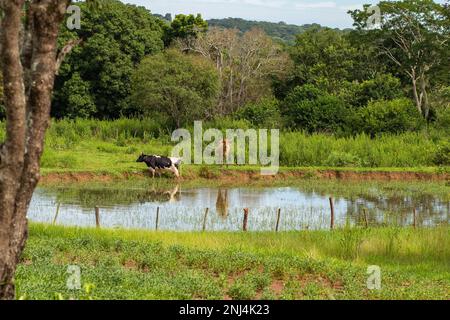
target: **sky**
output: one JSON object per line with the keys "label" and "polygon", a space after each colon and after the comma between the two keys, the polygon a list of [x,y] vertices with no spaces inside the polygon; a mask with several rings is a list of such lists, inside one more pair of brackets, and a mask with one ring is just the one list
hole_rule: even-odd
{"label": "sky", "polygon": [[178,13],[191,14],[195,14],[200,13],[205,19],[234,17],[243,19],[276,22],[283,21],[287,23],[295,24],[299,25],[313,23],[318,23],[325,26],[343,28],[352,27],[352,19],[347,13],[348,10],[362,8],[363,3],[375,4],[379,1],[363,0],[338,0],[334,1],[322,0],[315,1],[309,0],[122,0],[123,2],[135,4],[144,6],[149,9],[154,13],[165,14],[170,12],[173,16]]}

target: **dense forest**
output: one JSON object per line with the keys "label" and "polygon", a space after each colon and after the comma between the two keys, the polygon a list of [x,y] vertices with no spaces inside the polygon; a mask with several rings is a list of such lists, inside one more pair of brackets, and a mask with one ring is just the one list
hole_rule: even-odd
{"label": "dense forest", "polygon": [[58,70],[53,101],[52,116],[56,118],[81,118],[114,119],[125,117],[154,118],[165,128],[185,126],[198,119],[209,120],[225,119],[240,121],[256,126],[298,130],[308,133],[321,132],[347,136],[362,133],[374,136],[384,133],[398,133],[417,130],[431,126],[448,133],[450,118],[449,6],[435,3],[431,0],[390,2],[380,2],[385,21],[379,29],[367,29],[367,14],[364,9],[349,12],[354,21],[354,29],[345,32],[315,25],[297,27],[285,24],[259,23],[237,19],[212,20],[206,21],[199,15],[156,16],[144,8],[107,0],[101,10],[94,10],[80,2],[83,13],[80,30],[69,31],[64,27],[59,40],[61,49],[66,43],[74,43],[73,47]]}
{"label": "dense forest", "polygon": [[276,23],[263,21],[251,21],[239,18],[227,18],[223,19],[213,19],[207,20],[209,27],[219,27],[229,29],[238,29],[239,31],[244,33],[254,28],[258,28],[263,30],[266,34],[276,39],[290,43],[294,43],[297,35],[302,33],[309,29],[318,29],[325,28],[318,24],[307,24],[299,26],[298,25],[288,24],[284,22],[280,22]]}

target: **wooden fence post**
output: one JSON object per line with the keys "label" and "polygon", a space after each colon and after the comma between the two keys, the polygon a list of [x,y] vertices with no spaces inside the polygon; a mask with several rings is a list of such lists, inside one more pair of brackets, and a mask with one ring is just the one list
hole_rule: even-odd
{"label": "wooden fence post", "polygon": [[279,225],[281,212],[281,208],[280,207],[277,211],[277,218],[276,225],[276,229],[275,229],[277,233],[279,230]]}
{"label": "wooden fence post", "polygon": [[98,228],[100,228],[100,211],[99,207],[96,206],[95,208],[95,212],[96,226]]}
{"label": "wooden fence post", "polygon": [[55,216],[53,220],[53,225],[57,224],[56,223],[57,218],[58,218],[60,207],[60,203],[58,203],[57,206]]}
{"label": "wooden fence post", "polygon": [[365,207],[363,210],[365,223],[365,227],[367,228],[369,227],[369,223],[368,218],[367,210]]}
{"label": "wooden fence post", "polygon": [[159,220],[159,216],[160,208],[158,205],[156,215],[155,227],[155,231],[158,231]]}
{"label": "wooden fence post", "polygon": [[334,228],[334,222],[335,218],[334,205],[333,198],[331,197],[329,198],[331,214],[330,229],[333,230]]}
{"label": "wooden fence post", "polygon": [[209,208],[206,208],[203,221],[202,231],[204,232],[206,229],[206,225],[207,217],[209,212]]}
{"label": "wooden fence post", "polygon": [[243,227],[243,229],[244,233],[245,232],[247,231],[247,227],[248,219],[249,209],[247,208],[245,208],[244,211]]}
{"label": "wooden fence post", "polygon": [[415,229],[417,225],[416,214],[416,208],[413,208],[413,225],[414,229]]}

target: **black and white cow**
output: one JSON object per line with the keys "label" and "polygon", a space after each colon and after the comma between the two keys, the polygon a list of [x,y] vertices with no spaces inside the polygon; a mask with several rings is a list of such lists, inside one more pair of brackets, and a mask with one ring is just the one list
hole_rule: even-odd
{"label": "black and white cow", "polygon": [[152,177],[154,177],[156,171],[164,170],[168,170],[174,173],[177,178],[180,176],[179,172],[179,168],[181,163],[181,159],[170,157],[166,157],[154,155],[146,155],[142,153],[136,162],[144,162],[147,166],[152,174]]}

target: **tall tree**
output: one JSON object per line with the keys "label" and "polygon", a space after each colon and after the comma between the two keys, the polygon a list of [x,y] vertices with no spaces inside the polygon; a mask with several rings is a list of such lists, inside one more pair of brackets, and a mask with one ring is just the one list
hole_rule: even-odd
{"label": "tall tree", "polygon": [[178,44],[183,52],[194,52],[212,60],[221,78],[222,89],[218,112],[221,116],[233,113],[248,102],[257,100],[271,92],[270,84],[270,78],[283,75],[290,60],[280,45],[276,43],[260,29],[253,29],[241,35],[237,29],[229,29],[211,28],[207,33],[199,35],[195,41],[187,42],[181,40]]}
{"label": "tall tree", "polygon": [[187,15],[182,14],[178,14],[173,21],[171,21],[170,25],[166,25],[164,35],[164,41],[166,46],[169,46],[173,40],[177,39],[182,40],[188,43],[195,40],[199,34],[204,33],[208,30],[208,23],[204,20],[200,14],[195,15],[191,14]]}
{"label": "tall tree", "polygon": [[178,128],[194,120],[212,118],[215,113],[214,107],[216,103],[219,90],[219,81],[217,73],[210,61],[198,55],[186,55],[174,49],[170,49],[163,53],[145,58],[132,76],[132,92],[131,101],[142,114],[149,114],[158,112],[168,116],[174,126]]}
{"label": "tall tree", "polygon": [[55,84],[55,94],[53,102],[52,115],[59,118],[66,117],[83,117],[114,118],[124,115],[128,115],[128,99],[131,92],[130,78],[134,68],[138,65],[144,56],[160,52],[164,47],[162,39],[163,31],[159,19],[155,18],[147,9],[133,5],[125,4],[115,0],[106,1],[100,11],[90,7],[83,3],[79,4],[83,13],[80,30],[64,30],[59,38],[60,47],[73,39],[83,41],[65,58]]}
{"label": "tall tree", "polygon": [[377,44],[380,53],[389,59],[409,80],[416,108],[426,119],[430,116],[429,89],[433,74],[444,65],[448,66],[450,37],[450,30],[449,7],[436,3],[432,0],[404,0],[395,2],[383,1],[378,4],[381,12],[381,25],[379,29],[367,30],[370,14],[367,10],[368,6],[363,10],[357,10],[350,12],[355,22],[354,24],[360,32],[360,36],[365,36],[368,41],[372,41]]}
{"label": "tall tree", "polygon": [[58,57],[57,40],[60,28],[70,0],[0,0],[0,10],[3,14],[0,28],[1,66],[3,77],[4,104],[6,111],[6,138],[0,149],[0,299],[13,299],[15,295],[14,275],[28,235],[27,212],[33,192],[40,178],[40,160],[43,150],[45,133],[49,124],[51,101]]}

